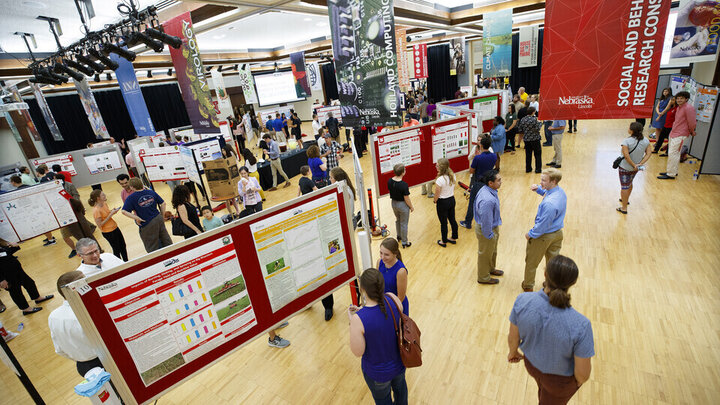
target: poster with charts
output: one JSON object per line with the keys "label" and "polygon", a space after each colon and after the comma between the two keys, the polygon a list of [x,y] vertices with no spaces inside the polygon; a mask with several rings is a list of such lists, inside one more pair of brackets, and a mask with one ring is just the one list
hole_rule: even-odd
{"label": "poster with charts", "polygon": [[403,132],[385,136],[378,136],[378,147],[379,153],[378,157],[380,164],[381,173],[391,172],[396,164],[403,164],[407,167],[411,165],[420,163],[421,159],[420,144],[420,139],[421,133],[417,128]]}
{"label": "poster with charts", "polygon": [[437,163],[440,158],[445,158],[450,159],[455,157],[467,155],[469,146],[469,131],[467,122],[461,122],[445,126],[437,126],[432,129],[433,135],[433,162]]}
{"label": "poster with charts", "polygon": [[250,228],[272,310],[276,312],[290,302],[322,285],[326,280],[331,279],[347,271],[348,264],[342,231],[337,194],[332,194],[277,214],[252,224]]}
{"label": "poster with charts", "polygon": [[66,197],[66,193],[59,181],[53,181],[17,190],[0,195],[0,237],[8,241],[15,242],[27,240],[50,231],[75,223],[77,219]]}
{"label": "poster with charts", "polygon": [[254,309],[246,288],[244,277],[231,235],[227,235],[206,243],[97,288],[100,297],[128,351],[145,385],[148,386],[236,336],[245,332],[257,324]]}
{"label": "poster with charts", "polygon": [[697,113],[697,121],[708,122],[708,123],[712,122],[713,114],[718,95],[718,87],[711,87],[699,86],[697,93],[695,106]]}
{"label": "poster with charts", "polygon": [[83,158],[92,176],[103,172],[123,169],[123,163],[121,163],[119,154],[114,149],[113,151],[94,154],[83,154]]}
{"label": "poster with charts", "polygon": [[188,179],[188,173],[181,152],[181,148],[177,146],[165,146],[167,147],[150,148],[139,151],[139,156],[145,166],[148,178],[152,181],[162,181],[183,180]]}
{"label": "poster with charts", "polygon": [[53,165],[58,164],[61,166],[63,171],[67,171],[73,176],[77,175],[73,162],[73,157],[69,154],[64,154],[62,155],[57,155],[45,158],[32,159],[31,162],[35,170],[36,169],[43,164],[47,165],[48,169],[51,169]]}

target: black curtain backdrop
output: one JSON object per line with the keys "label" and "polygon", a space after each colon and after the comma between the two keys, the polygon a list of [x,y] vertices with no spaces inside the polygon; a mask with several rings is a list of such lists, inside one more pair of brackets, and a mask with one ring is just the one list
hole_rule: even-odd
{"label": "black curtain backdrop", "polygon": [[331,98],[336,100],[339,98],[338,93],[337,84],[334,66],[334,62],[332,63],[328,63],[321,65],[321,75],[326,99],[324,103],[325,105],[329,105]]}
{"label": "black curtain backdrop", "polygon": [[428,97],[434,99],[435,102],[439,102],[444,99],[449,100],[453,99],[458,86],[458,81],[457,76],[450,76],[450,65],[449,44],[439,45],[427,47],[428,70],[427,87]]}
{"label": "black curtain backdrop", "polygon": [[519,34],[512,34],[512,67],[510,79],[510,86],[515,95],[519,87],[525,87],[525,91],[530,94],[538,94],[540,86],[540,76],[542,61],[543,39],[544,30],[540,28],[538,40],[538,61],[537,66],[533,67],[521,68],[518,67],[519,53]]}
{"label": "black curtain backdrop", "polygon": [[[54,141],[45,122],[37,102],[34,98],[24,100],[29,104],[31,116],[40,134],[48,154],[56,154],[85,148],[87,143],[97,141],[77,94],[58,96],[46,96],[47,102],[65,141]],[[177,83],[163,85],[145,86],[141,88],[152,121],[156,131],[162,131],[167,129],[191,125]],[[103,91],[94,91],[93,93],[106,126],[111,137],[118,141],[122,139],[132,139],[136,133],[121,93],[119,89]]]}

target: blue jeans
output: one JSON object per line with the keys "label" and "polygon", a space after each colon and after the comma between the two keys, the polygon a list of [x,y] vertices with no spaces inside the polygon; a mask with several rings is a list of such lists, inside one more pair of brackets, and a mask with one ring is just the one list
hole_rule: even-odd
{"label": "blue jeans", "polygon": [[[389,381],[381,383],[373,380],[363,371],[363,375],[370,390],[373,398],[378,405],[394,405],[408,405],[408,393],[407,384],[405,378],[405,371],[402,372],[394,377]],[[394,397],[394,402],[391,397],[391,390]]]}
{"label": "blue jeans", "polygon": [[552,134],[548,128],[552,125],[552,121],[545,121],[544,123],[544,127],[545,139],[547,144],[552,145]]}
{"label": "blue jeans", "polygon": [[474,218],[474,211],[475,199],[478,192],[482,188],[483,184],[479,182],[471,183],[470,190],[470,197],[468,201],[468,207],[466,213],[464,222],[470,226],[472,226],[472,222]]}

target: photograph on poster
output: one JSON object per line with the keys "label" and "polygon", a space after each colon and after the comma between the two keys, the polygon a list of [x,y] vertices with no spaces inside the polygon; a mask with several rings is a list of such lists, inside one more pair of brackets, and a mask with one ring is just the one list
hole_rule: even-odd
{"label": "photograph on poster", "polygon": [[120,158],[116,150],[95,154],[83,154],[83,157],[90,173],[93,175],[108,171],[118,170],[122,168],[123,163],[120,162]]}

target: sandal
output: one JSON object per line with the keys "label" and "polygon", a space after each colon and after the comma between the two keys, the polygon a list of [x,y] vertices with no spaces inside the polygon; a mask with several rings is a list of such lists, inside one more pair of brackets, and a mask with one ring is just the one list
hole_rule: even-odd
{"label": "sandal", "polygon": [[40,307],[33,307],[32,309],[25,311],[27,310],[24,310],[22,311],[23,315],[27,315],[35,313],[43,309]]}
{"label": "sandal", "polygon": [[621,210],[623,209],[619,207],[615,209],[617,210],[615,211],[617,211],[623,214],[627,214],[627,211]]}
{"label": "sandal", "polygon": [[437,240],[437,244],[442,247],[444,248],[446,247],[446,243],[442,242],[441,240]]}
{"label": "sandal", "polygon": [[36,304],[39,304],[43,302],[51,299],[55,297],[53,296],[55,295],[51,294],[38,299],[34,300]]}

